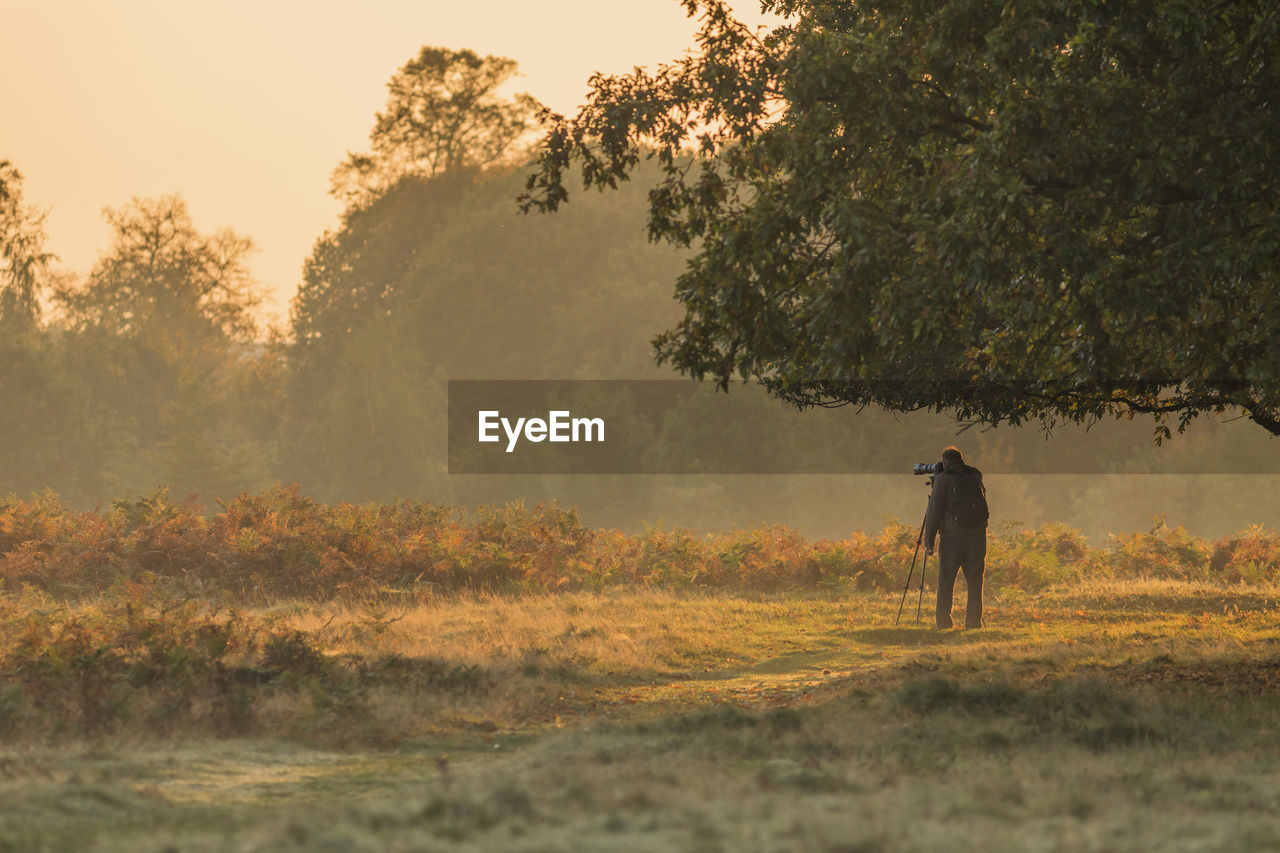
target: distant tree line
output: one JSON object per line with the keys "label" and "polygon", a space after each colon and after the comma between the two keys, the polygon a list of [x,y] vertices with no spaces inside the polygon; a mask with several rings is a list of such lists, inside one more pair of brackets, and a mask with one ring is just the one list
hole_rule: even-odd
{"label": "distant tree line", "polygon": [[0,415],[0,494],[53,489],[75,504],[88,505],[165,486],[215,499],[289,480],[328,500],[414,497],[444,501],[464,498],[446,476],[443,443],[446,378],[657,377],[646,337],[673,318],[666,293],[682,262],[677,253],[648,244],[643,233],[643,192],[604,197],[557,223],[520,215],[516,203],[537,103],[528,95],[502,96],[497,90],[516,73],[511,59],[425,47],[390,79],[387,107],[376,116],[368,152],[349,154],[334,172],[332,192],[347,205],[338,228],[319,237],[308,259],[284,335],[260,327],[254,314],[262,295],[247,271],[251,240],[232,231],[199,233],[182,198],[136,199],[106,212],[112,242],[85,276],[56,272],[38,208],[25,201],[19,169],[5,161],[0,194],[0,320],[3,330],[0,390],[7,404]]}
{"label": "distant tree line", "polygon": [[[635,527],[642,518],[710,527],[779,520],[829,532],[879,524],[882,513],[909,514],[923,508],[919,481],[902,478],[769,478],[449,477],[445,465],[445,383],[448,378],[676,378],[654,362],[652,338],[681,317],[672,289],[693,253],[648,242],[645,227],[656,164],[608,194],[583,193],[554,217],[521,216],[516,201],[525,185],[537,105],[529,95],[502,96],[500,89],[515,73],[514,61],[427,47],[391,77],[387,107],[376,116],[368,152],[348,154],[335,171],[332,192],[347,205],[336,228],[320,236],[305,263],[286,331],[266,330],[256,317],[261,291],[248,272],[249,239],[232,231],[199,232],[180,196],[134,200],[106,212],[112,242],[84,275],[57,271],[38,207],[24,198],[20,171],[0,161],[0,493],[25,495],[50,488],[74,505],[87,507],[164,488],[213,502],[284,482],[326,502],[411,499],[462,504],[554,499],[580,507],[587,522]],[[935,420],[920,428],[847,411],[814,413],[813,427],[794,439],[810,446],[854,442],[900,455],[903,467],[933,458],[939,441],[954,437],[954,422]],[[997,513],[1033,524],[1053,517],[1084,525],[1115,520],[1095,479],[1082,478],[1048,488],[1031,479],[1007,484]],[[1238,486],[1165,483],[1153,502],[1170,513],[1231,509]],[[1006,429],[968,435],[977,460],[1007,455],[1018,436]],[[1249,454],[1251,447],[1210,438],[1160,448],[1166,454]],[[1088,451],[1112,455],[1116,472],[1154,448],[1120,441]],[[714,452],[751,454],[750,435],[726,436]]]}

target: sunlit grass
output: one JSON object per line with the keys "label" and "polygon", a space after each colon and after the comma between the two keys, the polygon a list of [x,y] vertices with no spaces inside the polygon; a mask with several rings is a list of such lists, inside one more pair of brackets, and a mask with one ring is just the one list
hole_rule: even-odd
{"label": "sunlit grass", "polygon": [[[549,594],[376,597],[325,602],[279,602],[238,613],[244,643],[222,659],[263,677],[235,695],[246,704],[243,731],[220,733],[211,721],[209,683],[194,679],[186,712],[163,704],[188,693],[137,683],[108,725],[82,730],[73,699],[47,706],[43,719],[18,699],[25,671],[9,670],[5,690],[7,745],[0,750],[0,836],[24,849],[343,849],[934,850],[965,839],[964,849],[1263,850],[1280,843],[1280,628],[1275,621],[1276,584],[1215,584],[1187,579],[1095,579],[1045,590],[989,589],[985,629],[941,631],[914,622],[914,589],[896,626],[901,592],[754,594],[637,589]],[[174,603],[97,600],[64,605],[30,595],[1,601],[6,656],[35,636],[27,622],[44,618],[50,643],[70,620],[145,623]],[[176,625],[199,628],[209,613],[196,610]],[[61,726],[48,725],[58,707],[69,714]]]}

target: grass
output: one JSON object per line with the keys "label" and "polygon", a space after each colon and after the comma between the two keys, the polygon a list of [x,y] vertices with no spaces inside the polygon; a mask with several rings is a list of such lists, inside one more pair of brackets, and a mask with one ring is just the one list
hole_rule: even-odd
{"label": "grass", "polygon": [[[122,661],[132,691],[109,726],[78,727],[75,702],[48,704],[43,716],[69,715],[56,726],[14,697],[30,671],[9,670],[7,729],[0,755],[0,850],[799,850],[803,851],[992,850],[1248,850],[1280,847],[1280,628],[1273,617],[1280,587],[1148,579],[1094,582],[1043,591],[988,591],[987,629],[940,632],[913,624],[913,608],[894,626],[901,593],[735,595],[645,590],[276,604],[241,614],[222,657],[223,670],[267,673],[241,687],[242,731],[219,731],[199,709],[210,701],[199,667],[170,665],[186,692],[136,680],[137,662]],[[62,606],[45,602],[50,630],[117,605],[104,600]],[[7,600],[6,654],[17,648],[29,597]],[[168,727],[155,726],[157,702],[190,698]],[[129,611],[157,634],[159,603]],[[195,613],[183,625],[221,624]]]}

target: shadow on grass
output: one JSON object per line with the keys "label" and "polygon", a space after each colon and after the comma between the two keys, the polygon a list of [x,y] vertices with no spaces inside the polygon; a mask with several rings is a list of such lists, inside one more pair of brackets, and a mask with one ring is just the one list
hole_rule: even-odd
{"label": "shadow on grass", "polygon": [[1012,638],[1012,633],[1004,629],[985,628],[976,630],[938,630],[931,627],[917,626],[898,626],[896,627],[868,628],[852,631],[849,636],[855,641],[871,645],[911,647],[922,647],[978,643]]}
{"label": "shadow on grass", "polygon": [[949,632],[937,630],[931,627],[917,626],[895,626],[889,627],[859,629],[849,633],[850,639],[870,645],[885,645],[911,647],[920,647],[942,645],[950,641]]}
{"label": "shadow on grass", "polygon": [[1184,614],[1261,613],[1269,612],[1275,609],[1276,597],[1271,594],[1242,591],[1237,593],[1213,590],[1205,594],[1187,593],[1154,593],[1144,592],[1096,594],[1082,594],[1062,597],[1058,605],[1061,610],[1086,609],[1098,622],[1110,615],[1123,620],[1132,618],[1132,613],[1155,614]]}

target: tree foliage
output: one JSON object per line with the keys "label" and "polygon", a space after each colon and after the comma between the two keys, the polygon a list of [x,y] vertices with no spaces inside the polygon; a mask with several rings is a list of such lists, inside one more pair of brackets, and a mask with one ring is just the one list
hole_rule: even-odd
{"label": "tree foliage", "polygon": [[506,156],[514,144],[530,129],[538,104],[525,92],[504,99],[497,90],[518,73],[516,61],[503,57],[478,55],[472,51],[423,46],[418,55],[397,71],[388,83],[389,97],[384,111],[378,113],[370,136],[371,152],[350,154],[334,173],[333,194],[351,203],[359,203],[379,194],[405,175],[432,176],[446,171],[490,166]]}
{"label": "tree foliage", "polygon": [[701,14],[698,52],[656,71],[593,79],[590,102],[574,117],[552,116],[524,206],[553,211],[566,201],[569,165],[580,164],[586,186],[606,187],[627,179],[644,156],[656,156],[665,172],[650,194],[649,234],[697,249],[677,288],[686,316],[656,341],[657,357],[698,378],[755,377],[796,405],[877,404],[899,410],[929,408],[986,423],[1089,421],[1109,415],[1154,413],[1161,434],[1203,412],[1238,407],[1272,433],[1280,433],[1280,154],[1279,67],[1280,9],[1259,0],[1163,0],[1147,4],[1038,0],[994,4],[965,0],[894,0],[876,4],[773,0],[764,6],[787,17],[786,25],[764,34],[747,30],[716,0],[684,0],[690,14]]}
{"label": "tree foliage", "polygon": [[[445,477],[446,378],[550,378],[658,376],[647,351],[647,330],[669,322],[674,314],[668,293],[683,260],[676,252],[647,245],[642,233],[644,202],[638,192],[593,199],[553,221],[520,217],[513,202],[524,176],[508,168],[452,170],[432,177],[408,176],[365,205],[348,209],[339,228],[316,243],[291,311],[292,346],[285,478],[308,481],[324,498],[365,499],[417,494],[444,501],[458,483]],[[508,491],[496,496],[505,499],[524,492]]]}
{"label": "tree foliage", "polygon": [[118,451],[96,461],[124,491],[146,491],[161,483],[214,496],[229,496],[269,481],[275,439],[271,395],[278,393],[280,346],[258,340],[253,311],[261,298],[246,262],[253,243],[227,229],[205,235],[196,229],[181,197],[171,196],[157,199],[136,199],[121,208],[106,210],[113,240],[82,284],[69,283],[54,291],[62,310],[59,350],[65,368],[87,389],[106,431],[114,433]]}
{"label": "tree foliage", "polygon": [[93,268],[83,287],[62,288],[57,295],[73,324],[103,327],[123,336],[148,337],[187,346],[250,340],[255,332],[253,309],[262,301],[246,263],[253,242],[226,229],[204,236],[195,229],[184,201],[176,195],[153,199],[135,199],[119,209],[106,209],[105,216],[113,231],[113,244]]}
{"label": "tree foliage", "polygon": [[40,317],[40,294],[44,284],[43,276],[53,255],[45,250],[44,214],[23,202],[22,175],[9,160],[0,160],[0,330],[9,333],[33,329]]}

